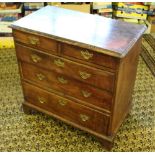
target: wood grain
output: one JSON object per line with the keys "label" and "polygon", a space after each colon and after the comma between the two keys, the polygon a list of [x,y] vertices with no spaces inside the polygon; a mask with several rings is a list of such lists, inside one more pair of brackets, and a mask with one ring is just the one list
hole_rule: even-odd
{"label": "wood grain", "polygon": [[38,49],[46,50],[47,53],[52,53],[57,54],[58,52],[58,45],[57,41],[44,37],[41,37],[37,35],[34,35],[30,33],[21,32],[17,30],[13,30],[13,35],[15,40],[25,44],[28,46]]}
{"label": "wood grain", "polygon": [[[75,80],[70,77],[59,74],[55,72],[50,72],[46,70],[41,69],[29,64],[25,63],[21,63],[21,64],[23,79],[37,84],[45,88],[49,88],[53,89],[62,93],[76,98],[82,100],[80,101],[85,101],[95,106],[111,111],[112,99],[112,94],[110,93],[86,84],[82,82]],[[39,76],[41,77],[42,75],[42,79],[39,78]],[[60,81],[61,79],[65,81]]]}
{"label": "wood grain", "polygon": [[127,114],[129,113],[131,106],[132,95],[135,81],[137,68],[138,61],[138,57],[141,50],[141,39],[139,39],[128,54],[128,55],[121,60],[121,62],[117,77],[117,82],[116,86],[115,99],[113,107],[113,115],[111,124],[109,132],[110,135],[114,135],[117,131],[124,120]]}
{"label": "wood grain", "polygon": [[[17,56],[20,60],[37,65],[39,67],[40,67],[51,70],[63,75],[71,77],[78,80],[96,87],[98,87],[108,91],[111,92],[113,91],[114,83],[115,78],[114,73],[109,72],[100,70],[95,68],[80,64],[60,57],[46,55],[41,53],[39,53],[31,49],[25,47],[25,48],[17,44],[16,46]],[[33,62],[32,57],[33,55],[38,56],[40,60],[37,61],[39,62]],[[56,64],[55,61],[61,62],[64,64],[63,67]],[[86,77],[85,79],[85,75],[86,73]],[[84,73],[84,78],[83,76]]]}
{"label": "wood grain", "polygon": [[56,95],[48,92],[26,83],[23,83],[24,94],[25,98],[26,101],[48,111],[57,115],[69,121],[74,122],[85,127],[90,129],[94,131],[102,134],[107,132],[108,123],[109,119],[108,116],[105,115],[101,113],[94,111],[94,110],[79,104]]}
{"label": "wood grain", "polygon": [[66,44],[62,44],[61,51],[62,55],[71,57],[83,60],[83,61],[87,61],[88,62],[97,64],[102,66],[106,66],[105,67],[114,69],[114,70],[118,68],[119,60],[120,59],[116,58],[103,54],[99,53],[89,50],[82,48],[76,47],[78,46],[73,46]]}
{"label": "wood grain", "polygon": [[137,67],[138,58],[141,48],[141,35],[145,30],[145,26],[141,25],[131,24],[101,17],[58,8],[48,6],[32,14],[27,16],[12,24],[16,50],[25,101],[23,104],[23,109],[25,113],[31,112],[31,109],[37,110],[57,118],[65,122],[90,133],[98,137],[103,145],[110,150],[113,144],[114,138],[120,126],[129,112],[132,105],[131,103]]}
{"label": "wood grain", "polygon": [[77,11],[73,11],[52,6],[48,6],[43,8],[38,11],[31,14],[11,24],[11,27],[18,30],[24,30],[30,33],[38,33],[45,36],[52,38],[59,41],[67,42],[74,45],[80,44],[84,47],[110,55],[118,57],[124,57],[145,30],[146,26],[143,25],[133,24],[99,16],[91,15],[86,13],[82,13]]}

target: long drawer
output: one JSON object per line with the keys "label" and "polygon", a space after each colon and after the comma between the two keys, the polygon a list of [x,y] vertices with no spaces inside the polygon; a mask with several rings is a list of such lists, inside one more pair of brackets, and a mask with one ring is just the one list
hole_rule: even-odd
{"label": "long drawer", "polygon": [[39,49],[45,50],[48,53],[52,53],[57,54],[58,52],[58,42],[54,40],[40,36],[29,33],[24,32],[15,30],[14,29],[13,34],[15,41],[18,41],[27,45],[34,48]]}
{"label": "long drawer", "polygon": [[56,95],[52,93],[50,93],[46,91],[29,84],[25,83],[23,83],[23,87],[25,99],[28,102],[43,109],[61,117],[66,120],[70,121],[87,128],[93,131],[104,134],[107,134],[107,130],[109,122],[110,117],[106,115],[84,106],[80,104],[64,98]]}
{"label": "long drawer", "polygon": [[31,81],[45,88],[48,88],[53,89],[62,93],[81,100],[93,105],[104,109],[109,111],[111,110],[112,102],[112,94],[108,92],[94,87],[79,81],[73,79],[67,76],[51,71],[39,68],[34,65],[23,62],[21,62],[22,73],[23,75],[23,79]]}
{"label": "long drawer", "polygon": [[91,67],[74,62],[57,56],[52,55],[48,55],[44,53],[37,51],[31,48],[26,47],[16,43],[16,47],[17,55],[18,59],[22,60],[32,64],[35,64],[36,66],[51,70],[61,74],[66,75],[73,78],[84,82],[85,83],[95,86],[99,88],[104,89],[108,91],[112,92],[114,87],[115,74],[113,73],[101,70]]}

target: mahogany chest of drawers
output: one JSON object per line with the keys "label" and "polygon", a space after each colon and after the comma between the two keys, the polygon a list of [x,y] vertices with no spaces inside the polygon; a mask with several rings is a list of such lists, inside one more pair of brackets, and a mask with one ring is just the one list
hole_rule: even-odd
{"label": "mahogany chest of drawers", "polygon": [[136,73],[138,58],[141,48],[141,35],[145,30],[145,26],[132,24],[102,17],[59,8],[57,7],[47,6],[17,21],[10,26],[13,28],[13,33],[20,72],[22,86],[25,100],[23,104],[23,108],[26,113],[33,109],[37,110],[57,118],[80,129],[84,130],[98,137],[105,147],[111,148],[113,143],[114,138],[119,128],[129,111],[131,106],[131,101]]}

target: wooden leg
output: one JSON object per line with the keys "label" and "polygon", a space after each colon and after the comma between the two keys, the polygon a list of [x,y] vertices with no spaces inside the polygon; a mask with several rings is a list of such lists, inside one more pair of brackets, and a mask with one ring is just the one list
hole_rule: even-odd
{"label": "wooden leg", "polygon": [[112,151],[111,150],[113,146],[113,140],[112,142],[99,138],[98,139],[103,147],[108,151]]}

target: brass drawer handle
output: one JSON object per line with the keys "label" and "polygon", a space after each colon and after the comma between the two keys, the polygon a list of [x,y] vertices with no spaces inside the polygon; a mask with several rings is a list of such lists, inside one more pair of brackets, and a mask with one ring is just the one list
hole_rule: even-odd
{"label": "brass drawer handle", "polygon": [[67,84],[68,82],[68,80],[67,80],[62,77],[58,77],[58,81],[63,84]]}
{"label": "brass drawer handle", "polygon": [[86,98],[90,97],[90,96],[93,94],[87,91],[81,90],[83,91],[81,91],[83,96]]}
{"label": "brass drawer handle", "polygon": [[36,74],[37,78],[41,81],[45,79],[45,76],[43,74],[39,73],[40,74]]}
{"label": "brass drawer handle", "polygon": [[80,71],[79,72],[79,73],[82,79],[86,80],[87,79],[91,77],[91,74],[86,72]]}
{"label": "brass drawer handle", "polygon": [[64,62],[62,60],[58,59],[56,59],[55,61],[54,59],[54,64],[58,66],[59,67],[64,67]]}
{"label": "brass drawer handle", "polygon": [[41,61],[41,57],[37,56],[39,55],[33,54],[31,56],[32,61],[36,63],[40,61]]}
{"label": "brass drawer handle", "polygon": [[59,99],[58,102],[61,106],[65,106],[68,102],[65,100]]}
{"label": "brass drawer handle", "polygon": [[39,38],[33,37],[28,37],[29,43],[33,45],[38,45],[39,43]]}
{"label": "brass drawer handle", "polygon": [[89,120],[89,116],[82,114],[80,114],[80,119],[84,122],[85,122]]}
{"label": "brass drawer handle", "polygon": [[93,57],[93,53],[91,53],[87,50],[83,51],[81,51],[81,55],[84,59],[88,60]]}
{"label": "brass drawer handle", "polygon": [[42,97],[38,97],[38,99],[39,103],[44,104],[46,103],[46,99]]}

